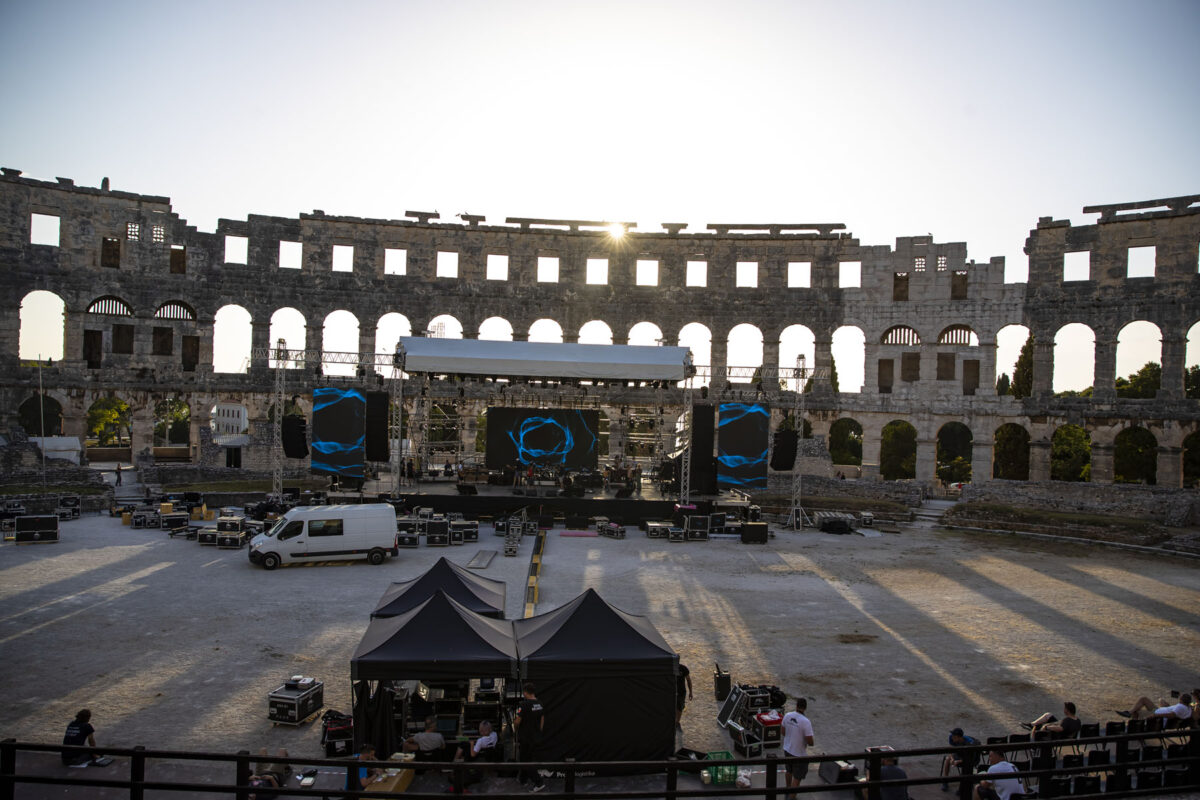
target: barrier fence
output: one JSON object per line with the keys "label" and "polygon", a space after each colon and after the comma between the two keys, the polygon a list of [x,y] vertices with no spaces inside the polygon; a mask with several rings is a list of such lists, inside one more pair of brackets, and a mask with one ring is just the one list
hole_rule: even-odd
{"label": "barrier fence", "polygon": [[[1020,771],[1004,777],[1017,777],[1039,797],[1123,797],[1156,796],[1200,790],[1200,729],[1189,728],[1062,740],[1024,741],[970,746],[812,755],[807,782],[789,791],[779,770],[795,760],[774,755],[736,760],[679,760],[636,762],[580,762],[542,763],[537,766],[562,781],[562,788],[550,787],[542,797],[577,800],[619,800],[727,797],[782,799],[786,793],[844,791],[864,800],[879,800],[881,788],[930,786],[948,781],[959,797],[970,797],[970,787],[989,776],[978,772],[944,778],[937,774],[886,781],[880,777],[884,759],[894,757],[915,773],[914,763],[939,766],[943,756],[951,754],[986,765],[986,751],[999,749]],[[117,759],[112,768],[125,777],[102,778],[95,769],[66,775],[33,774],[33,762],[18,756],[39,753],[58,755],[65,751],[87,754],[97,752],[94,748],[27,743],[10,739],[0,742],[0,800],[25,796],[17,787],[101,787],[128,792],[129,800],[143,800],[147,792],[206,794],[248,800],[256,790],[248,785],[253,763],[265,760],[293,765],[294,771],[314,767],[348,776],[362,767],[396,768],[400,763],[295,758],[164,750],[103,748],[103,754]],[[284,789],[270,791],[285,797],[390,797],[388,792],[343,790],[340,778],[337,787],[302,788],[290,781]],[[217,779],[202,783],[170,779],[165,763],[205,763]],[[465,775],[481,765],[461,762],[404,762],[404,767]],[[732,785],[737,770],[747,768],[765,774],[765,786],[746,788]],[[628,789],[629,776],[605,789],[605,777],[637,775],[638,789]],[[517,771],[519,761],[485,765],[491,771]],[[406,793],[406,797],[444,797],[444,788],[434,792]],[[861,762],[862,776],[848,768]],[[696,779],[707,770],[711,783]],[[506,797],[505,792],[489,792],[492,797]],[[26,761],[25,770],[18,770],[18,761]]]}

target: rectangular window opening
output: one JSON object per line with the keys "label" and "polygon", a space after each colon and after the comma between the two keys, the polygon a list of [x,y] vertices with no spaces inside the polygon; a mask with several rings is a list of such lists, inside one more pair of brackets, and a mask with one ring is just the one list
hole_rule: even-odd
{"label": "rectangular window opening", "polygon": [[247,264],[248,260],[248,238],[243,236],[225,235],[225,263],[234,264]]}
{"label": "rectangular window opening", "polygon": [[956,358],[955,353],[951,352],[948,353],[942,352],[937,353],[937,381],[951,381],[955,379],[956,373]]}
{"label": "rectangular window opening", "polygon": [[508,281],[509,260],[509,256],[501,254],[488,254],[486,264],[486,280]]}
{"label": "rectangular window opening", "polygon": [[586,261],[586,283],[590,285],[605,285],[608,281],[608,259],[604,258],[588,258]]}
{"label": "rectangular window opening", "polygon": [[697,260],[690,260],[686,262],[686,286],[699,287],[705,287],[707,284],[707,261]]}
{"label": "rectangular window opening", "polygon": [[280,269],[291,269],[298,270],[302,268],[302,258],[303,246],[301,242],[280,240],[279,244],[278,261],[278,265]]}
{"label": "rectangular window opening", "polygon": [[948,260],[947,256],[943,255],[937,255],[937,271],[946,271],[948,268]]}
{"label": "rectangular window opening", "polygon": [[351,245],[335,245],[332,246],[331,266],[332,272],[353,272],[354,247]]}
{"label": "rectangular window opening", "polygon": [[901,353],[901,380],[905,382],[915,382],[920,380],[920,353],[914,352]]}
{"label": "rectangular window opening", "polygon": [[547,257],[539,256],[537,260],[537,282],[556,283],[559,281],[559,257]]}
{"label": "rectangular window opening", "polygon": [[165,227],[161,225],[154,225],[152,228],[152,240],[154,243],[161,244],[165,242]]}
{"label": "rectangular window opening", "polygon": [[964,270],[954,271],[951,277],[951,299],[956,300],[965,300],[968,296],[968,273]]}
{"label": "rectangular window opening", "polygon": [[186,247],[183,245],[170,245],[170,251],[169,270],[171,274],[186,274]]}
{"label": "rectangular window opening", "polygon": [[138,240],[140,237],[140,223],[134,222],[128,222],[127,225],[126,238],[132,240]]}
{"label": "rectangular window opening", "polygon": [[802,261],[800,262],[788,262],[787,268],[788,272],[788,288],[811,288],[811,261]]}
{"label": "rectangular window opening", "polygon": [[101,260],[101,266],[109,268],[120,268],[121,241],[114,237],[105,237],[102,239]]}
{"label": "rectangular window opening", "polygon": [[905,301],[909,300],[909,274],[900,272],[902,273],[894,273],[893,290],[892,301]]}
{"label": "rectangular window opening", "polygon": [[112,352],[116,354],[131,355],[134,350],[134,329],[133,325],[119,324],[112,325]]}
{"label": "rectangular window opening", "polygon": [[407,265],[407,250],[396,248],[386,248],[384,252],[384,275],[406,275]]}
{"label": "rectangular window opening", "polygon": [[636,262],[636,284],[640,286],[658,286],[659,282],[659,263],[657,260],[645,259],[638,259]]}
{"label": "rectangular window opening", "polygon": [[913,272],[924,272],[926,268],[926,257],[915,257],[913,261]]}
{"label": "rectangular window opening", "polygon": [[963,396],[973,396],[980,385],[980,360],[964,360],[963,365]]}
{"label": "rectangular window opening", "polygon": [[173,330],[168,327],[154,327],[152,333],[152,354],[158,356],[168,356],[172,354],[173,350]]}
{"label": "rectangular window opening", "polygon": [[60,247],[60,239],[61,221],[59,216],[31,213],[30,244]]}
{"label": "rectangular window opening", "polygon": [[758,285],[758,262],[752,261],[740,261],[736,263],[736,287],[743,288],[756,288]]}
{"label": "rectangular window opening", "polygon": [[879,393],[892,393],[894,382],[894,363],[892,359],[880,359],[878,362],[878,385]]}
{"label": "rectangular window opening", "polygon": [[1154,277],[1156,264],[1156,247],[1152,246],[1128,247],[1127,278],[1133,278]]}
{"label": "rectangular window opening", "polygon": [[443,278],[458,278],[458,270],[459,254],[456,252],[438,251],[436,255],[436,277]]}
{"label": "rectangular window opening", "polygon": [[83,356],[87,363],[87,369],[99,369],[102,364],[102,351],[103,333],[99,330],[84,330],[83,345]]}
{"label": "rectangular window opening", "polygon": [[1081,251],[1064,253],[1063,260],[1063,282],[1090,280],[1090,251]]}
{"label": "rectangular window opening", "polygon": [[839,263],[839,288],[861,288],[861,261],[845,261]]}
{"label": "rectangular window opening", "polygon": [[181,358],[183,371],[188,372],[194,372],[199,362],[199,347],[200,341],[198,335],[183,335],[181,342]]}

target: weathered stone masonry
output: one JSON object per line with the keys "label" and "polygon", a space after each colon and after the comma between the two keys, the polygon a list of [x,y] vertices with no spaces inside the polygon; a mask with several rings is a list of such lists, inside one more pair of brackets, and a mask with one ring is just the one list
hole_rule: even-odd
{"label": "weathered stone masonry", "polygon": [[[272,313],[294,307],[306,318],[308,348],[319,347],[325,315],[343,308],[359,319],[360,352],[375,352],[376,322],[389,311],[403,314],[418,333],[437,315],[454,315],[470,337],[488,317],[503,317],[522,340],[536,319],[554,319],[571,342],[590,319],[608,323],[618,344],[637,322],[654,322],[672,344],[683,326],[698,321],[712,332],[712,400],[755,392],[752,385],[727,382],[726,337],[737,324],[753,323],[764,335],[764,365],[778,365],[780,332],[799,323],[814,332],[817,368],[830,367],[832,334],[841,326],[857,326],[865,336],[865,384],[860,393],[837,393],[818,382],[805,402],[815,433],[822,436],[838,418],[853,417],[864,427],[863,475],[877,474],[881,431],[892,419],[908,420],[918,431],[917,478],[933,480],[936,433],[947,422],[964,423],[972,432],[976,483],[989,479],[995,429],[1013,422],[1031,434],[1031,480],[1048,479],[1050,437],[1062,423],[1085,426],[1093,441],[1092,483],[1112,482],[1112,442],[1119,431],[1138,424],[1159,442],[1158,486],[1180,486],[1183,439],[1200,428],[1200,405],[1182,394],[1188,329],[1200,319],[1197,246],[1200,241],[1200,196],[1084,210],[1101,214],[1096,224],[1077,226],[1043,217],[1025,243],[1030,262],[1028,283],[1004,284],[1004,260],[968,261],[965,243],[937,243],[929,236],[900,237],[893,246],[862,244],[839,225],[716,225],[692,234],[679,224],[614,239],[592,222],[517,220],[491,226],[477,216],[446,224],[430,214],[409,212],[399,221],[338,217],[318,212],[287,218],[252,215],[245,221],[219,220],[215,234],[199,232],[172,212],[169,198],[75,186],[72,180],[38,181],[6,168],[0,178],[0,266],[4,282],[0,322],[0,424],[15,424],[18,406],[36,392],[36,372],[17,359],[21,301],[33,290],[52,291],[65,302],[65,359],[43,369],[46,392],[63,406],[65,434],[83,437],[88,407],[99,397],[114,392],[134,410],[134,453],[150,447],[154,402],[169,396],[191,405],[193,446],[215,402],[238,402],[248,407],[252,440],[263,442],[272,383],[265,359],[253,362],[247,374],[213,373],[213,317],[224,305],[242,306],[252,317],[252,345],[266,350]],[[1154,322],[1163,334],[1163,388],[1153,400],[1118,399],[1114,393],[1116,333],[1135,319]],[[1086,323],[1097,334],[1094,397],[1056,399],[1051,392],[1054,332],[1070,322]],[[1024,324],[1036,338],[1034,396],[1023,401],[994,393],[996,332],[1008,324]],[[429,386],[429,396],[459,401],[464,421],[486,405],[495,384],[444,382]],[[614,440],[620,439],[619,406],[660,403],[662,395],[635,386],[592,389],[614,421]],[[1156,246],[1155,277],[1126,278],[1128,247]],[[59,246],[30,244],[33,213],[60,218]],[[1063,282],[1063,254],[1089,250],[1092,279]],[[247,264],[225,263],[225,235],[248,237]],[[302,243],[301,269],[279,269],[279,241]],[[589,286],[585,274],[587,258],[608,258],[608,283]],[[810,286],[788,288],[788,262],[811,262]],[[636,286],[636,260],[658,261],[658,286]],[[406,275],[384,275],[386,248],[407,250]],[[861,261],[861,287],[839,288],[840,263]],[[458,278],[436,277],[437,252],[458,253]],[[353,271],[331,270],[333,245],[353,245]],[[758,262],[758,286],[735,285],[737,261]],[[486,280],[488,254],[508,256],[508,280]],[[537,282],[537,258],[559,258],[558,282]],[[707,286],[686,286],[686,262],[707,261]],[[780,414],[792,407],[792,395],[766,383],[765,398]],[[304,397],[319,380],[309,369],[290,377],[292,391]],[[554,393],[516,386],[512,394],[553,404]],[[258,445],[243,466],[265,468],[266,456]],[[211,445],[193,458],[215,464]],[[682,395],[671,389],[665,402],[678,405]],[[105,296],[119,303],[94,307]]]}

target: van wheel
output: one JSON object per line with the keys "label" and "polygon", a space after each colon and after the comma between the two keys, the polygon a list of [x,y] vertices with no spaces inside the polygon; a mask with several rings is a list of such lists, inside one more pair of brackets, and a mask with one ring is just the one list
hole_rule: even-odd
{"label": "van wheel", "polygon": [[373,565],[378,565],[382,564],[385,558],[385,554],[383,550],[378,549],[374,549],[369,552],[367,558],[368,562]]}
{"label": "van wheel", "polygon": [[276,569],[280,564],[280,560],[279,556],[273,553],[266,553],[262,559],[262,565],[264,569],[270,571]]}

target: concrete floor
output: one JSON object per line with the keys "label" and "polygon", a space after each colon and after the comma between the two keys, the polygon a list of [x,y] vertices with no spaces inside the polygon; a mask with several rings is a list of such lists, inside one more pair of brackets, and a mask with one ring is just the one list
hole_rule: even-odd
{"label": "concrete floor", "polygon": [[[716,721],[710,670],[717,661],[739,682],[770,683],[808,698],[818,752],[860,752],[865,745],[940,746],[953,726],[980,737],[1016,731],[1018,723],[1073,699],[1085,721],[1106,721],[1141,694],[1156,696],[1200,686],[1200,561],[1105,548],[916,528],[878,538],[778,531],[765,547],[731,541],[673,544],[630,530],[626,540],[548,536],[540,586],[542,611],[560,605],[590,586],[622,610],[648,615],[692,670],[696,696],[684,715],[683,745],[701,751],[732,749]],[[248,564],[245,550],[214,550],[155,531],[133,530],[105,515],[64,523],[58,544],[0,546],[0,738],[56,743],[77,709],[89,706],[101,745],[229,752],[285,747],[296,757],[321,757],[320,725],[274,726],[268,721],[266,695],[288,675],[300,673],[325,681],[325,706],[349,712],[349,661],[376,601],[390,582],[415,577],[442,555],[464,565],[479,549],[502,549],[485,527],[477,546],[407,550],[384,564],[288,567],[269,574]],[[516,559],[498,555],[482,574],[509,583],[509,616],[520,614],[531,538]],[[934,764],[911,763],[909,776],[933,774]],[[912,792],[917,798],[946,796],[930,786]]]}

